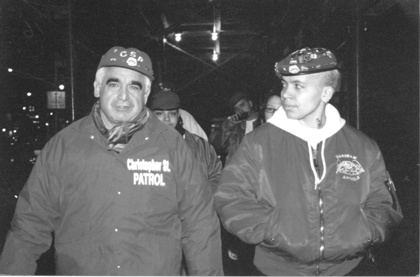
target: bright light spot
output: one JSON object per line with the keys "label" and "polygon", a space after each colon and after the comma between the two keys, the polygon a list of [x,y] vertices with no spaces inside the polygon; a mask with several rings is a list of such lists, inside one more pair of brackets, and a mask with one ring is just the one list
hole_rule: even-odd
{"label": "bright light spot", "polygon": [[13,130],[13,133],[17,133],[17,130]]}
{"label": "bright light spot", "polygon": [[8,72],[13,72],[13,69],[12,68],[8,68]]}
{"label": "bright light spot", "polygon": [[213,32],[211,37],[213,41],[216,41],[218,38],[218,33],[217,32]]}
{"label": "bright light spot", "polygon": [[218,54],[217,53],[213,53],[212,55],[212,59],[213,61],[217,61],[218,59]]}
{"label": "bright light spot", "polygon": [[181,38],[182,34],[181,33],[177,33],[176,35],[175,33],[175,39],[177,42],[181,41]]}
{"label": "bright light spot", "polygon": [[53,112],[51,112],[50,115],[53,115]]}
{"label": "bright light spot", "polygon": [[68,124],[69,122],[67,119],[66,123]]}
{"label": "bright light spot", "polygon": [[28,92],[27,95],[29,97],[33,94],[30,92]]}
{"label": "bright light spot", "polygon": [[16,198],[18,198],[18,196],[16,195],[13,196]]}
{"label": "bright light spot", "polygon": [[49,126],[49,123],[45,123],[46,126]]}
{"label": "bright light spot", "polygon": [[66,87],[62,84],[60,84],[59,87],[60,90],[62,90]]}
{"label": "bright light spot", "polygon": [[25,110],[28,108],[24,107],[21,109]]}
{"label": "bright light spot", "polygon": [[6,132],[6,128],[4,128],[3,127],[2,132]]}
{"label": "bright light spot", "polygon": [[39,115],[35,115],[35,118],[39,118]]}
{"label": "bright light spot", "polygon": [[164,36],[163,41],[165,44],[167,41],[167,40]]}

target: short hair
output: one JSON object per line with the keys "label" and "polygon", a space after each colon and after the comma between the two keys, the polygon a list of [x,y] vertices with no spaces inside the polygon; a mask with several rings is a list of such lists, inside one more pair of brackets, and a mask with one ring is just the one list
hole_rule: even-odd
{"label": "short hair", "polygon": [[[110,67],[103,67],[99,69],[98,69],[95,76],[95,81],[99,84],[101,84],[104,76],[105,75],[107,71]],[[150,91],[151,85],[151,81],[149,77],[145,75],[143,76],[147,77],[145,83],[145,90],[146,92]]]}
{"label": "short hair", "polygon": [[334,70],[328,71],[323,73],[324,76],[323,83],[325,86],[329,86],[333,88],[335,92],[340,90],[341,82],[341,73],[336,69]]}

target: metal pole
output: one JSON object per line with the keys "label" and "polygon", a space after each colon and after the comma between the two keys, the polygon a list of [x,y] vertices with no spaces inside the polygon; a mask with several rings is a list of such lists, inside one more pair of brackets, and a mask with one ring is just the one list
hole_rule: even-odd
{"label": "metal pole", "polygon": [[356,0],[356,41],[355,45],[356,63],[356,128],[360,130],[360,17],[359,0]]}
{"label": "metal pole", "polygon": [[71,86],[70,84],[71,90],[71,101],[72,117],[72,121],[76,120],[75,119],[74,90],[74,79],[73,60],[73,52],[72,33],[72,23],[71,16],[72,18],[71,5],[71,0],[68,0],[69,20],[68,19],[69,25],[69,52],[70,58],[69,56],[70,62],[70,80]]}

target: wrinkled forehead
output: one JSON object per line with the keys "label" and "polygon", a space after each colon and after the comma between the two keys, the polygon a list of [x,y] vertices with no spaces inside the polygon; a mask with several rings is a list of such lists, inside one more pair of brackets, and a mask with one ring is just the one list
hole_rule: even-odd
{"label": "wrinkled forehead", "polygon": [[272,95],[274,96],[271,96],[267,102],[267,106],[271,105],[272,106],[280,105],[281,101],[281,97],[277,95]]}

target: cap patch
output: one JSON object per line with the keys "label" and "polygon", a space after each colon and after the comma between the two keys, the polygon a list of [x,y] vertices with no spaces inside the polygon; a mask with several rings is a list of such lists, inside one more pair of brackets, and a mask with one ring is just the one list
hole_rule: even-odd
{"label": "cap patch", "polygon": [[275,71],[278,76],[285,75],[285,76],[292,75],[301,75],[333,70],[338,68],[338,64],[336,59],[334,55],[331,51],[324,48],[303,48],[288,55],[286,58],[275,64]]}

